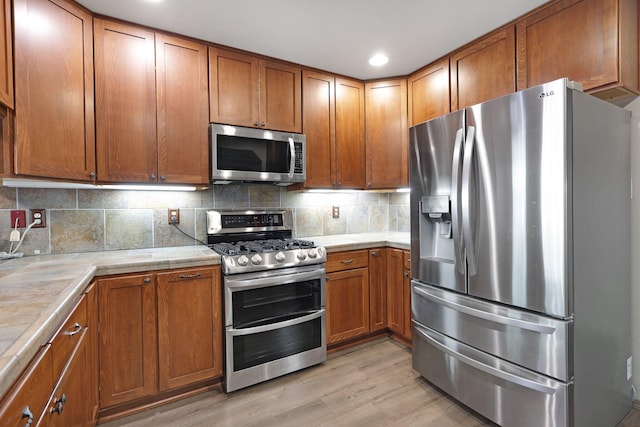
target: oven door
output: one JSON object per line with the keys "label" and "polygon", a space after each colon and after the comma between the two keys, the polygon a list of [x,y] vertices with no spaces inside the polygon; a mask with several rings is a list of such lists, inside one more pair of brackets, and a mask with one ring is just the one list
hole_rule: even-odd
{"label": "oven door", "polygon": [[225,390],[229,392],[310,366],[324,362],[326,358],[325,269],[323,265],[294,268],[229,276],[225,276],[226,369]]}

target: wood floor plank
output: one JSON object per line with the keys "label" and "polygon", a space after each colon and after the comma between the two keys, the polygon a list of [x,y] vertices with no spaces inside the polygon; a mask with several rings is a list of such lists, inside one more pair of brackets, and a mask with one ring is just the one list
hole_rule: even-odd
{"label": "wood floor plank", "polygon": [[[179,427],[213,426],[220,427],[341,427],[421,427],[425,426],[444,427],[473,427],[496,426],[493,423],[451,398],[422,378],[411,366],[411,353],[407,348],[387,337],[331,354],[325,363],[228,394],[219,389],[104,424],[100,427]],[[640,426],[640,411],[634,409],[617,427]]]}

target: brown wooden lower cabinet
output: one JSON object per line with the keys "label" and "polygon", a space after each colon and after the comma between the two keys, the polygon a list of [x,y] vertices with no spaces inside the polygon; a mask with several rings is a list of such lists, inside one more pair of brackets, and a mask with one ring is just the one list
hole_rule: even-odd
{"label": "brown wooden lower cabinet", "polygon": [[370,331],[372,332],[387,329],[387,260],[385,248],[377,248],[369,250],[369,279],[370,293],[369,297],[370,307]]}
{"label": "brown wooden lower cabinet", "polygon": [[388,326],[392,333],[407,342],[411,342],[411,316],[410,293],[410,275],[408,270],[409,258],[409,252],[397,249],[388,248],[387,251],[387,292],[388,314]]}
{"label": "brown wooden lower cabinet", "polygon": [[95,356],[91,349],[91,338],[97,325],[88,321],[88,309],[95,294],[90,286],[88,290],[81,298],[71,314],[54,335],[40,350],[37,355],[0,404],[0,426],[23,426],[27,425],[60,426],[69,427],[94,425],[97,394],[97,382],[90,380],[93,372],[97,371]]}
{"label": "brown wooden lower cabinet", "polygon": [[99,279],[100,309],[100,408],[104,409],[154,395],[199,381],[222,376],[222,337],[220,267],[208,267],[161,272],[153,272]]}
{"label": "brown wooden lower cabinet", "polygon": [[327,322],[327,345],[338,343],[365,335],[370,332],[369,278],[368,262],[369,254],[367,250],[329,253],[327,257],[326,269],[327,273],[326,292]]}

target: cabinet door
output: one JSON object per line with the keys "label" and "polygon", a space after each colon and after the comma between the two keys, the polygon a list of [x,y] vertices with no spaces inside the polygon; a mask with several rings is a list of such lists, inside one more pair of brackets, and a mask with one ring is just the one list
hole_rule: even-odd
{"label": "cabinet door", "polygon": [[159,390],[163,391],[192,383],[197,381],[222,376],[222,330],[223,326],[221,300],[220,267],[193,269],[157,274],[159,371]]}
{"label": "cabinet door", "polygon": [[87,330],[85,327],[80,335],[78,344],[71,355],[49,400],[40,425],[58,427],[79,427],[91,425],[91,408],[87,400],[90,394],[89,387],[90,383],[87,379],[89,364],[89,351],[87,335]]}
{"label": "cabinet door", "polygon": [[338,188],[346,188],[363,189],[365,185],[365,160],[366,156],[365,147],[365,95],[364,84],[358,81],[344,78],[336,78],[336,109],[335,116],[336,152],[335,156],[336,182]]}
{"label": "cabinet door", "polygon": [[283,131],[300,133],[302,128],[301,68],[273,61],[261,60],[260,65],[259,91],[260,107],[260,127]]}
{"label": "cabinet door", "polygon": [[332,188],[335,183],[335,172],[334,165],[336,160],[335,153],[335,107],[334,76],[315,72],[304,69],[302,74],[303,94],[303,108],[304,112],[303,121],[303,132],[306,136],[306,156],[307,174],[304,188]]}
{"label": "cabinet door", "polygon": [[416,72],[408,77],[408,108],[409,126],[413,126],[423,122],[443,115],[450,112],[449,58],[445,58]]}
{"label": "cabinet door", "polygon": [[44,411],[45,407],[54,385],[53,381],[52,360],[50,346],[42,348],[27,370],[17,382],[0,404],[0,425],[7,427],[23,427],[27,425],[31,416],[33,425],[37,425]]}
{"label": "cabinet door", "polygon": [[368,333],[370,329],[369,322],[369,280],[367,267],[358,269],[348,270],[328,274],[326,286],[327,330],[327,344],[333,344]]}
{"label": "cabinet door", "polygon": [[[16,97],[15,110],[16,116],[15,139],[15,174],[76,180],[92,180],[95,175],[95,140],[94,117],[92,16],[73,2],[62,0],[14,0],[15,29],[15,87]],[[48,31],[43,32],[44,24]]]}
{"label": "cabinet door", "polygon": [[515,26],[510,26],[488,36],[457,52],[451,56],[451,107],[453,111],[504,95],[515,92]]}
{"label": "cabinet door", "polygon": [[157,110],[158,178],[160,182],[209,185],[209,161],[208,134],[209,114],[207,46],[176,37],[156,33],[156,82]]}
{"label": "cabinet door", "polygon": [[98,180],[109,182],[155,182],[157,178],[156,141],[156,102],[154,32],[137,27],[95,18],[94,23],[95,51],[96,121],[96,136]]}
{"label": "cabinet door", "polygon": [[150,273],[99,280],[100,350],[100,407],[103,408],[153,394],[157,389],[156,294],[156,290],[153,277]]}
{"label": "cabinet door", "polygon": [[209,76],[210,122],[252,127],[259,126],[259,90],[258,86],[259,78],[259,62],[257,58],[250,55],[209,47]]}
{"label": "cabinet door", "polygon": [[11,4],[11,0],[0,0],[0,91],[0,103],[12,109],[14,108],[14,94],[13,71],[12,29]]}
{"label": "cabinet door", "polygon": [[387,270],[386,249],[383,248],[369,250],[370,302],[370,329],[372,332],[387,328]]}
{"label": "cabinet door", "polygon": [[365,84],[366,92],[366,152],[367,160],[366,167],[367,189],[377,189],[406,187],[408,183],[408,139],[407,116],[406,79],[389,80]]}
{"label": "cabinet door", "polygon": [[637,94],[638,87],[638,6],[636,0],[566,0],[554,3],[517,23],[517,86],[519,90],[563,77],[583,83],[585,91],[605,89],[615,86],[624,86]]}
{"label": "cabinet door", "polygon": [[387,251],[387,283],[388,323],[389,329],[394,332],[402,336],[404,332],[405,323],[403,290],[404,284],[403,269],[403,251],[389,248]]}

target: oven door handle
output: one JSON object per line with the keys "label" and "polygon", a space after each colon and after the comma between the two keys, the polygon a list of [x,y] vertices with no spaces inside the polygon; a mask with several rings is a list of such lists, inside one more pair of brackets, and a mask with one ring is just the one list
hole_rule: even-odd
{"label": "oven door handle", "polygon": [[256,334],[299,324],[314,320],[325,315],[325,310],[323,307],[322,309],[315,311],[311,314],[281,322],[245,329],[238,329],[230,328],[228,331],[231,335],[236,336]]}
{"label": "oven door handle", "polygon": [[266,277],[243,279],[237,279],[230,276],[225,276],[225,287],[232,292],[235,290],[246,290],[270,286],[287,284],[299,281],[319,279],[323,279],[325,275],[325,271],[324,268],[319,268],[312,271],[292,273],[288,273],[281,275],[270,275]]}

